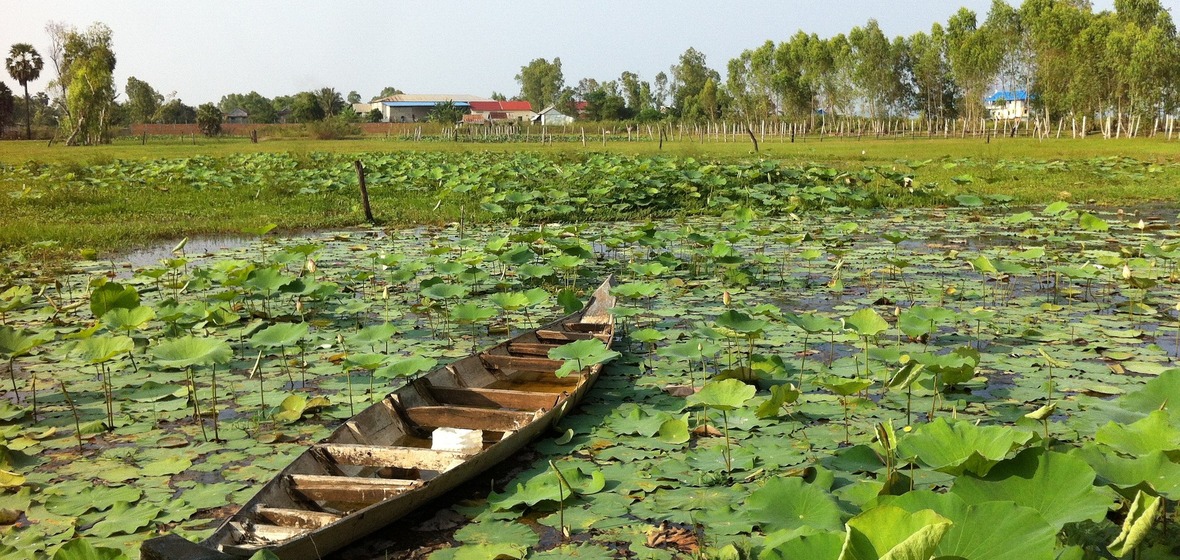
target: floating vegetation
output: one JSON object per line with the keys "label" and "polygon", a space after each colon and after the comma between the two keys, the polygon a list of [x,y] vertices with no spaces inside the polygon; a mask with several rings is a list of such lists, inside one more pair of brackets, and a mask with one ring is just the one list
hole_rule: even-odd
{"label": "floating vegetation", "polygon": [[[778,189],[780,206],[728,193],[725,217],[488,228],[457,224],[383,236],[361,230],[268,240],[208,257],[176,257],[116,281],[100,263],[81,263],[82,274],[4,291],[0,354],[8,373],[0,413],[5,442],[0,458],[0,507],[12,527],[0,536],[3,553],[14,558],[98,546],[134,552],[139,541],[169,529],[198,539],[221,516],[342,419],[416,374],[573,307],[598,278],[615,273],[625,336],[611,347],[624,355],[608,368],[581,410],[561,421],[559,437],[538,443],[535,463],[483,502],[453,507],[465,524],[433,558],[533,554],[667,558],[692,554],[736,558],[1030,558],[1176,555],[1175,502],[1180,496],[1179,358],[1180,244],[1170,221],[1057,205],[1010,209],[978,196],[952,208],[882,212],[840,207],[794,214]],[[515,198],[507,187],[480,195],[514,218],[564,203],[546,193]],[[589,343],[550,354],[573,370],[604,359],[613,349]],[[608,193],[596,193],[569,209],[615,207]]]}

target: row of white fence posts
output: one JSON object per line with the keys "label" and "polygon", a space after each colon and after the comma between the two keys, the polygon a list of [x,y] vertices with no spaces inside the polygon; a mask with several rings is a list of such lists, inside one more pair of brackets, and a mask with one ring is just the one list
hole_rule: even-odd
{"label": "row of white fence posts", "polygon": [[[769,141],[788,142],[815,140],[822,141],[826,138],[962,138],[977,137],[987,139],[1004,137],[1061,138],[1067,124],[1067,118],[1059,118],[1055,126],[1046,116],[1023,120],[979,119],[977,123],[963,119],[944,119],[940,122],[916,119],[896,119],[874,120],[845,118],[817,122],[761,121],[754,123],[720,121],[694,124],[664,123],[633,125],[625,129],[626,141],[683,141],[685,137],[700,142],[745,142],[749,134],[755,134],[760,144]],[[531,142],[535,137],[541,144],[554,142],[554,129],[559,128],[564,139],[574,132],[571,125],[539,125],[539,133],[530,125],[482,125],[450,130],[444,134],[456,140],[463,138],[470,139],[515,138],[520,141]],[[1144,130],[1142,116],[1122,117],[1108,116],[1098,124],[1098,132],[1105,139],[1166,136],[1166,140],[1172,141],[1174,132],[1180,141],[1177,116],[1168,115],[1153,120],[1149,129]],[[1088,116],[1068,119],[1069,138],[1086,138],[1091,131]],[[399,136],[403,139],[422,141],[423,128],[419,126]],[[585,126],[579,126],[578,132],[583,148],[588,145]],[[600,142],[605,146],[612,132],[603,127]],[[618,130],[620,140],[624,130]]]}

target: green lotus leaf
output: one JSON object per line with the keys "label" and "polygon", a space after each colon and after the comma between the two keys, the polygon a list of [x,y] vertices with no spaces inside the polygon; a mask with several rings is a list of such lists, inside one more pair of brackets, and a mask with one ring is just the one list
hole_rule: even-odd
{"label": "green lotus leaf", "polygon": [[251,345],[258,348],[274,348],[295,345],[309,334],[309,325],[305,323],[277,323],[257,332],[249,339]]}
{"label": "green lotus leaf", "polygon": [[1087,212],[1083,212],[1079,218],[1079,225],[1083,230],[1092,231],[1106,231],[1110,229],[1109,225],[1106,221]]}
{"label": "green lotus leaf", "polygon": [[782,530],[794,530],[806,528],[823,531],[837,531],[843,526],[842,512],[835,499],[828,491],[808,483],[799,477],[780,476],[767,480],[763,486],[751,492],[745,503],[744,514],[749,520],[757,524],[764,533]]}
{"label": "green lotus leaf", "polygon": [[729,330],[746,337],[753,337],[765,330],[771,324],[767,321],[753,318],[747,314],[736,310],[728,310],[717,317],[715,321],[718,326]]}
{"label": "green lotus leaf", "polygon": [[794,403],[803,393],[793,384],[785,384],[773,385],[770,390],[770,397],[758,406],[755,415],[759,418],[772,418],[780,416],[783,412],[783,407],[788,404]]}
{"label": "green lotus leaf", "polygon": [[138,402],[155,402],[169,398],[180,397],[184,397],[188,395],[189,389],[187,386],[170,384],[164,384],[149,380],[135,388],[131,393],[127,395],[129,399]]}
{"label": "green lotus leaf", "polygon": [[573,373],[594,365],[608,361],[618,357],[620,353],[609,349],[607,345],[600,340],[591,338],[572,342],[550,349],[547,354],[549,359],[562,360],[566,362],[554,373],[559,377]]}
{"label": "green lotus leaf", "polygon": [[0,325],[0,355],[10,358],[20,357],[41,345],[52,340],[54,336],[52,332],[35,332],[23,329],[16,329],[9,326]]}
{"label": "green lotus leaf", "polygon": [[770,541],[776,535],[769,535],[767,547],[759,558],[763,560],[794,560],[803,559],[826,560],[834,560],[840,556],[845,540],[845,534],[841,532],[828,532],[799,535],[797,531],[790,531],[778,536],[789,538],[784,542],[777,542],[772,545]]}
{"label": "green lotus leaf", "polygon": [[275,410],[272,416],[274,420],[285,423],[292,423],[297,421],[305,414],[326,406],[330,406],[330,401],[323,397],[316,397],[309,399],[301,394],[291,394],[286,397]]}
{"label": "green lotus leaf", "polygon": [[723,348],[719,345],[702,339],[691,339],[683,342],[670,344],[658,350],[657,354],[662,357],[679,359],[684,360],[700,360],[707,356],[713,356]]}
{"label": "green lotus leaf", "polygon": [[272,267],[267,268],[261,268],[251,271],[243,284],[268,297],[281,289],[290,283],[296,280],[296,278],[282,273],[280,269]]}
{"label": "green lotus leaf", "polygon": [[129,310],[140,306],[140,296],[134,287],[121,285],[115,282],[108,282],[91,292],[90,307],[94,318],[101,318],[112,309],[121,308]]}
{"label": "green lotus leaf", "polygon": [[160,505],[141,502],[136,504],[121,501],[115,503],[108,512],[106,512],[101,520],[84,533],[88,535],[103,538],[118,534],[133,534],[146,527],[161,513],[162,509]]}
{"label": "green lotus leaf", "polygon": [[484,307],[473,303],[466,303],[455,306],[451,311],[451,315],[454,320],[460,324],[476,324],[496,316],[496,310],[488,307]]}
{"label": "green lotus leaf", "polygon": [[897,497],[890,497],[886,503],[910,511],[932,510],[954,523],[935,550],[935,557],[957,557],[984,560],[1003,560],[1009,558],[1051,558],[1056,544],[1056,531],[1033,509],[1017,505],[1012,502],[996,501],[968,504],[955,494],[938,493],[928,490],[915,490]]}
{"label": "green lotus leaf", "polygon": [[1093,486],[1096,473],[1082,460],[1072,456],[1037,448],[1028,448],[1011,458],[1005,460],[991,468],[987,475],[981,478],[968,475],[958,477],[950,491],[971,505],[991,501],[1009,501],[1037,510],[1052,527],[1058,529],[1067,523],[1087,520],[1098,521],[1105,516],[1114,499],[1111,490]]}
{"label": "green lotus leaf", "polygon": [[562,476],[569,485],[568,489],[551,469],[536,475],[522,483],[517,483],[515,487],[500,494],[493,492],[488,498],[488,503],[497,511],[512,509],[521,505],[532,507],[544,501],[557,502],[563,497],[568,502],[571,498],[570,487],[575,495],[585,495],[596,494],[605,488],[606,481],[601,471],[597,470],[586,472],[579,467],[561,469]]}
{"label": "green lotus leaf", "polygon": [[690,441],[689,423],[686,415],[685,417],[675,418],[668,418],[662,422],[656,435],[661,442],[674,445],[680,445]]}
{"label": "green lotus leaf", "polygon": [[529,302],[529,298],[522,292],[500,292],[490,295],[489,300],[495,305],[507,311],[513,311],[524,308]]}
{"label": "green lotus leaf", "polygon": [[849,379],[834,377],[822,382],[821,386],[837,395],[846,397],[860,392],[866,389],[872,385],[874,381],[867,379]]}
{"label": "green lotus leaf", "polygon": [[102,511],[110,508],[117,502],[133,503],[140,499],[143,494],[141,490],[128,486],[87,486],[80,489],[64,494],[50,496],[45,502],[46,509],[55,514],[72,517],[81,515],[92,510]]}
{"label": "green lotus leaf", "polygon": [[757,388],[735,379],[726,379],[720,381],[708,382],[696,393],[689,396],[686,400],[689,406],[701,406],[724,411],[735,410],[741,407],[755,395]]}
{"label": "green lotus leaf", "polygon": [[134,349],[134,342],[130,337],[119,335],[108,335],[97,335],[80,341],[73,351],[84,361],[89,364],[97,364],[109,361],[118,356],[126,354]]}
{"label": "green lotus leaf", "polygon": [[370,371],[376,370],[385,364],[388,358],[385,354],[365,353],[357,353],[355,354],[350,354],[346,357],[344,362],[347,367],[357,369],[362,369]]}
{"label": "green lotus leaf", "polygon": [[1135,550],[1138,546],[1148,535],[1158,516],[1159,511],[1163,502],[1159,496],[1151,496],[1139,491],[1136,495],[1125,518],[1118,536],[1107,548],[1115,558],[1121,558]]}
{"label": "green lotus leaf", "polygon": [[814,313],[809,313],[797,314],[788,312],[783,314],[783,319],[810,334],[816,334],[826,332],[834,332],[839,331],[842,327],[840,321],[818,315]]}
{"label": "green lotus leaf", "polygon": [[857,332],[860,336],[869,337],[874,336],[888,329],[890,325],[873,308],[864,308],[855,312],[845,320],[845,324]]}
{"label": "green lotus leaf", "polygon": [[562,289],[557,296],[557,302],[562,308],[565,313],[573,313],[578,311],[583,308],[584,304],[579,298],[576,291],[569,289]]}
{"label": "green lotus leaf", "polygon": [[167,340],[154,347],[151,352],[157,364],[167,368],[183,368],[227,363],[233,358],[233,350],[225,341],[211,338],[200,338],[187,335],[180,338]]}
{"label": "green lotus leaf", "polygon": [[469,293],[469,289],[465,286],[445,283],[436,283],[420,290],[420,294],[425,297],[435,300],[439,300],[458,299],[464,297]]}
{"label": "green lotus leaf", "polygon": [[149,321],[155,318],[155,313],[153,308],[143,305],[131,309],[119,307],[111,309],[102,315],[100,320],[104,324],[111,330],[118,330],[127,331],[137,329],[141,327]]}
{"label": "green lotus leaf", "polygon": [[1171,422],[1166,411],[1155,410],[1142,419],[1128,425],[1110,422],[1097,430],[1094,440],[1128,455],[1141,456],[1161,451],[1170,454],[1180,450],[1180,429]]}
{"label": "green lotus leaf", "polygon": [[53,555],[52,560],[129,560],[128,556],[118,549],[106,547],[96,547],[86,540],[81,538],[71,540],[62,545]]}
{"label": "green lotus leaf", "polygon": [[882,505],[865,511],[848,521],[846,539],[838,560],[929,560],[942,539],[951,528],[952,522],[929,509],[916,512],[910,512],[896,506]]}
{"label": "green lotus leaf", "polygon": [[1030,432],[1022,432],[1006,426],[977,426],[971,422],[963,420],[947,421],[941,417],[932,422],[921,425],[899,438],[897,444],[898,452],[901,457],[916,459],[933,469],[957,476],[966,471],[982,476],[1012,451],[1028,443],[1032,436]]}
{"label": "green lotus leaf", "polygon": [[389,379],[389,378],[408,377],[424,371],[428,371],[432,369],[437,365],[438,361],[433,358],[417,356],[399,360],[379,368],[373,372],[374,377]]}
{"label": "green lotus leaf", "polygon": [[629,332],[628,335],[631,340],[641,343],[650,343],[664,340],[667,336],[662,332],[652,328],[644,328]]}
{"label": "green lotus leaf", "polygon": [[168,457],[146,463],[141,466],[141,473],[145,476],[159,476],[179,474],[192,466],[192,462],[183,456],[173,455]]}
{"label": "green lotus leaf", "polygon": [[667,418],[666,413],[654,414],[648,414],[639,406],[632,404],[624,404],[607,418],[606,427],[617,434],[622,435],[639,435],[645,437],[649,437],[657,433]]}
{"label": "green lotus leaf", "polygon": [[1132,457],[1123,457],[1109,448],[1091,443],[1087,443],[1081,447],[1070,450],[1071,455],[1081,458],[1096,471],[1100,480],[1114,487],[1127,497],[1131,496],[1130,490],[1144,486],[1169,499],[1180,499],[1180,464],[1172,461],[1164,452],[1160,451]]}

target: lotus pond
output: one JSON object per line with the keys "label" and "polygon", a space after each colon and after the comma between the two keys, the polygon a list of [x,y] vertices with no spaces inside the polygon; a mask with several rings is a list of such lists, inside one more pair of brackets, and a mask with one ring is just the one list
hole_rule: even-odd
{"label": "lotus pond", "polygon": [[[621,351],[583,406],[536,446],[537,461],[483,499],[448,508],[455,531],[429,558],[968,558],[1175,558],[1180,475],[1180,368],[1180,271],[1174,212],[1103,212],[1059,203],[1033,208],[1003,206],[1004,197],[961,196],[955,208],[873,211],[841,207],[806,213],[737,208],[718,218],[498,227],[449,226],[396,232],[348,231],[259,241],[213,254],[189,254],[182,242],[157,266],[135,269],[111,262],[79,262],[81,273],[42,283],[18,284],[0,294],[0,356],[6,365],[0,467],[1,558],[28,558],[87,553],[136,557],[138,542],[169,530],[197,540],[307,445],[405,379],[574,307],[606,274],[616,274]],[[391,539],[422,528],[396,524],[379,537]]]}

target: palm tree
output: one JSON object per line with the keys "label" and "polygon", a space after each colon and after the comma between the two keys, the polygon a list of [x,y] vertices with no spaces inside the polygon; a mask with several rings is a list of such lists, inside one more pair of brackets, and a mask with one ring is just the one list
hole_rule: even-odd
{"label": "palm tree", "polygon": [[6,70],[11,77],[19,82],[24,89],[25,98],[26,128],[26,139],[31,138],[31,106],[27,82],[35,80],[39,77],[43,66],[43,61],[41,56],[32,45],[25,43],[18,43],[11,46],[9,56],[6,60]]}

